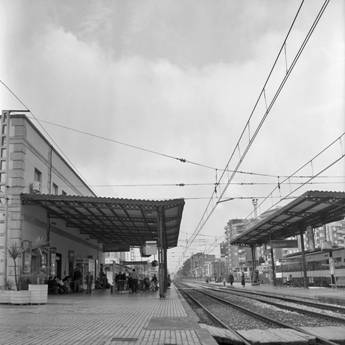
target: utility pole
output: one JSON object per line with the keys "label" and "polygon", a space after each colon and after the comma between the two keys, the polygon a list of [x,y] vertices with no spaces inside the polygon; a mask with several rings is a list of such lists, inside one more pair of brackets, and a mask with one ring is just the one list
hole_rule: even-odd
{"label": "utility pole", "polygon": [[253,198],[252,201],[252,202],[254,209],[254,218],[257,218],[257,212],[258,200],[257,198]]}

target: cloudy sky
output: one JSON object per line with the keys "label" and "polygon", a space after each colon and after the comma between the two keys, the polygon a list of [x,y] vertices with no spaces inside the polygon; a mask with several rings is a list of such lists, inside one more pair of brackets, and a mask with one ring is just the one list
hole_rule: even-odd
{"label": "cloudy sky", "polygon": [[[219,169],[210,169],[135,149],[41,122],[81,174],[99,196],[153,199],[185,197],[186,201],[180,233],[180,247],[170,253],[170,270],[175,267],[188,237],[195,231],[214,188],[213,184],[231,155],[299,6],[300,1],[266,0],[255,1],[225,0],[156,0],[134,1],[0,0],[0,77],[24,102],[41,121],[47,121]],[[280,181],[309,160],[344,131],[344,12],[344,1],[332,0],[328,6],[290,77],[239,169],[278,176]],[[246,174],[235,174],[233,183],[256,183],[249,185],[231,184],[222,198],[236,198],[218,205],[188,253],[210,249],[213,242],[222,238],[227,221],[232,218],[246,217],[253,209],[250,198],[265,196],[278,185],[278,177],[260,177]],[[324,1],[308,0],[303,6],[286,46],[286,54],[281,57],[266,91],[267,103],[271,100],[275,90]],[[335,190],[344,191],[344,160],[324,172],[316,184],[300,188],[294,195],[299,195],[308,189]],[[300,175],[315,174],[344,153],[344,143],[339,143],[332,152],[327,152],[301,171]],[[305,180],[293,179],[258,209],[263,212]],[[0,104],[2,109],[21,109],[19,102],[0,85]],[[186,187],[146,185],[179,183],[194,184]],[[257,119],[263,114],[263,104],[259,104]],[[239,152],[232,160],[232,166],[238,164]],[[229,177],[227,172],[222,183]],[[243,140],[242,151],[247,142]],[[252,122],[251,131],[256,128]]]}

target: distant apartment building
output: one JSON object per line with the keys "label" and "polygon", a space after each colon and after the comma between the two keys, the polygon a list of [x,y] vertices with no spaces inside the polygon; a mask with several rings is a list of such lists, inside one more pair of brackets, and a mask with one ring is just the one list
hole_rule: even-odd
{"label": "distant apartment building", "polygon": [[226,262],[220,259],[213,261],[211,265],[211,271],[209,277],[211,277],[219,281],[225,278],[227,278],[228,274],[226,267]]}
{"label": "distant apartment building", "polygon": [[[221,255],[225,260],[225,264],[227,272],[233,271],[238,272],[242,270],[246,272],[252,268],[252,256],[250,248],[230,245],[231,240],[236,237],[256,222],[260,221],[271,214],[277,210],[276,208],[263,213],[254,219],[230,219],[225,227],[225,236],[226,240],[221,243]],[[264,246],[260,247],[256,248],[256,259],[258,262],[265,259],[269,261],[270,259]],[[277,249],[277,254],[280,258],[282,255],[281,250]]]}
{"label": "distant apartment building", "polygon": [[327,248],[331,246],[336,247],[345,247],[345,219],[340,221],[330,223],[318,228],[312,229],[308,229],[304,235],[304,239],[305,245],[307,250],[312,250],[316,248]]}
{"label": "distant apartment building", "polygon": [[212,273],[212,267],[211,263],[215,261],[215,255],[206,254],[202,253],[197,253],[192,255],[189,259],[190,265],[191,276],[195,278],[200,278],[211,275]]}
{"label": "distant apartment building", "polygon": [[238,270],[246,266],[246,262],[248,261],[248,256],[250,252],[249,248],[230,245],[230,241],[246,230],[251,221],[244,219],[230,219],[225,228],[225,236],[226,240],[221,245],[221,252],[225,260],[225,264],[227,272]]}

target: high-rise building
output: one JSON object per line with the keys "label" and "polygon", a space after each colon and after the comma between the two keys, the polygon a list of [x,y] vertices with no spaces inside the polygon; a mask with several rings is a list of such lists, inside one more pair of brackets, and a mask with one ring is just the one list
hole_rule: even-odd
{"label": "high-rise building", "polygon": [[[331,246],[338,247],[345,247],[345,220],[340,220],[342,221],[333,222],[312,230],[309,235],[309,237],[313,237],[313,241],[315,245],[315,248],[322,248]],[[307,245],[307,249],[312,249],[310,243],[308,236],[305,237],[305,242]]]}
{"label": "high-rise building", "polygon": [[222,252],[224,253],[227,271],[229,272],[235,270],[237,270],[246,265],[247,257],[249,252],[248,248],[230,245],[231,240],[236,237],[244,231],[245,231],[250,223],[250,221],[246,219],[232,219],[228,221],[228,222],[225,228],[225,233],[226,241],[221,244],[222,248]]}

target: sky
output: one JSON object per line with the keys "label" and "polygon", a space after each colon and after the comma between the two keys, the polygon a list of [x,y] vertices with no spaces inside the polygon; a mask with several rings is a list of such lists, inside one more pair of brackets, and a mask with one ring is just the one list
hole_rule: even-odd
{"label": "sky", "polygon": [[[219,243],[224,237],[224,228],[230,218],[247,218],[253,210],[251,198],[267,196],[275,188],[274,196],[258,207],[259,213],[264,212],[286,195],[298,196],[307,190],[325,190],[344,191],[344,159],[322,173],[323,178],[312,180],[318,184],[304,186],[294,193],[302,179],[291,179],[277,190],[278,184],[344,132],[345,124],[344,107],[345,3],[340,0],[330,2],[278,98],[239,167],[242,171],[269,174],[274,177],[263,177],[236,173],[222,198],[235,198],[218,205],[186,252],[186,240],[195,232],[218,178],[235,149],[229,168],[236,166],[248,143],[246,134],[236,151],[236,144],[253,108],[299,6],[300,1],[266,0],[190,0],[76,1],[58,0],[0,0],[0,79],[10,87],[36,116],[80,174],[99,196],[148,199],[185,198],[186,202],[182,220],[178,247],[168,251],[169,268],[172,272],[190,254],[202,251],[219,255]],[[304,3],[281,56],[265,90],[266,102],[270,102],[277,87],[324,1],[310,0]],[[314,175],[345,153],[343,140],[307,165],[298,175]],[[211,167],[212,169],[132,148],[62,128],[42,121],[50,122]],[[21,104],[0,84],[0,109],[22,109]],[[248,131],[253,133],[265,109],[262,96]],[[194,184],[185,187],[153,185],[180,184]],[[227,182],[231,173],[225,173],[221,182]],[[218,185],[218,198],[225,185]]]}

